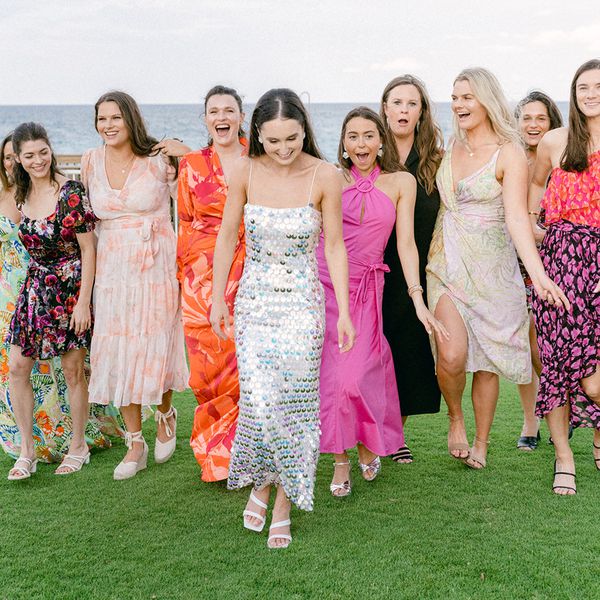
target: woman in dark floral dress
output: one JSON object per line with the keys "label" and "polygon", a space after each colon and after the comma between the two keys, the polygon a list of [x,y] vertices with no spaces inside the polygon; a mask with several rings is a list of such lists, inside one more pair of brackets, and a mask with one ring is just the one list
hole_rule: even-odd
{"label": "woman in dark floral dress", "polygon": [[69,474],[79,470],[89,461],[89,450],[85,441],[85,429],[89,414],[87,384],[84,372],[84,360],[91,341],[91,296],[95,266],[95,253],[93,233],[95,219],[83,187],[79,182],[68,180],[58,171],[45,128],[35,123],[25,123],[14,129],[13,142],[17,162],[14,172],[16,189],[15,200],[21,212],[19,235],[30,256],[26,278],[19,294],[7,337],[10,344],[9,383],[15,417],[21,436],[21,452],[7,479],[26,479],[36,470],[32,430],[33,396],[30,377],[35,360],[60,356],[69,396],[73,435],[69,449],[56,473]]}

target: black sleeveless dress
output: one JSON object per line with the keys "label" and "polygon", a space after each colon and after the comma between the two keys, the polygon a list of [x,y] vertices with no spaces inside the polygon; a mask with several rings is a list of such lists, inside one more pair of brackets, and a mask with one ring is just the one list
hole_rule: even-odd
{"label": "black sleeveless dress", "polygon": [[[392,351],[402,416],[439,412],[441,396],[437,381],[431,347],[428,336],[421,322],[417,319],[413,304],[407,293],[407,286],[398,256],[395,229],[388,241],[383,261],[390,267],[390,272],[385,274],[385,283],[383,297],[383,324],[384,332]],[[414,222],[414,234],[419,256],[420,282],[424,289],[424,298],[427,298],[425,270],[429,248],[440,202],[439,194],[436,188],[430,196],[421,184],[417,182],[417,192]],[[419,158],[413,145],[405,165],[415,177]]]}

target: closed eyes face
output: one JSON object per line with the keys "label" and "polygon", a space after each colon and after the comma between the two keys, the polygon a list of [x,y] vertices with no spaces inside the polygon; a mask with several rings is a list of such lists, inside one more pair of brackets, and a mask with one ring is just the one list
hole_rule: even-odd
{"label": "closed eyes face", "polygon": [[488,117],[486,109],[475,96],[468,80],[460,80],[455,82],[452,95],[452,109],[456,117],[459,128],[465,130],[473,129],[475,127],[486,121]]}
{"label": "closed eyes face", "polygon": [[416,86],[409,84],[402,84],[392,89],[389,94],[384,106],[384,111],[391,131],[397,137],[404,137],[413,135],[422,113],[422,103],[420,93]]}
{"label": "closed eyes face", "polygon": [[360,117],[354,117],[347,122],[345,129],[343,140],[344,147],[351,161],[355,165],[362,171],[371,171],[375,164],[377,159],[377,154],[382,142],[377,126],[373,121]]}
{"label": "closed eyes face", "polygon": [[210,136],[216,143],[225,146],[238,141],[238,133],[240,129],[245,115],[239,109],[236,99],[232,96],[227,94],[222,95],[214,95],[209,98],[206,105],[205,118],[205,122]]}
{"label": "closed eyes face", "polygon": [[591,118],[600,116],[600,69],[592,69],[582,73],[578,78],[575,86],[577,106],[587,118]]}
{"label": "closed eyes face", "polygon": [[98,112],[96,120],[96,129],[106,144],[110,146],[121,146],[129,141],[129,133],[120,109],[117,103],[113,101],[108,101],[100,104],[98,108]]}
{"label": "closed eyes face", "polygon": [[12,142],[8,141],[4,146],[3,157],[3,165],[6,172],[10,175],[12,175],[14,164],[15,155],[14,154]]}
{"label": "closed eyes face", "polygon": [[271,158],[280,164],[287,165],[293,162],[302,151],[304,140],[304,130],[301,124],[294,119],[285,119],[277,118],[263,123],[260,129],[260,136],[265,153]]}
{"label": "closed eyes face", "polygon": [[532,148],[537,146],[545,133],[550,130],[550,119],[545,104],[539,101],[526,103],[521,109],[519,120],[519,129],[524,142],[528,147]]}
{"label": "closed eyes face", "polygon": [[52,152],[47,143],[43,140],[24,141],[19,152],[17,159],[31,178],[44,178],[48,176],[50,171],[52,156]]}

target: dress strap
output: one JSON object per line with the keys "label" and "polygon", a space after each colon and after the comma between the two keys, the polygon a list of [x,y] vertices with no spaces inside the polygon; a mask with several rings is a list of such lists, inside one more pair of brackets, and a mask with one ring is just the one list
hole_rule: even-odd
{"label": "dress strap", "polygon": [[247,204],[251,204],[250,192],[251,184],[252,177],[253,163],[252,159],[250,159],[250,166],[248,179],[247,188]]}
{"label": "dress strap", "polygon": [[309,191],[307,206],[311,204],[312,194],[316,173],[321,164],[322,161],[319,161],[314,170]]}

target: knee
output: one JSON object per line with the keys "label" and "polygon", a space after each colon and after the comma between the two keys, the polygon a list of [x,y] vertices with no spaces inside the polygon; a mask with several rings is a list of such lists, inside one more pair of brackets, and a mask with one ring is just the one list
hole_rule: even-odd
{"label": "knee", "polygon": [[600,377],[596,376],[591,376],[581,381],[582,388],[585,393],[595,404],[600,406]]}
{"label": "knee", "polygon": [[32,361],[22,356],[15,356],[11,355],[9,359],[9,380],[15,383],[29,382],[30,377],[33,365]]}
{"label": "knee", "polygon": [[438,354],[438,371],[441,370],[450,376],[460,376],[465,370],[466,359],[464,353],[452,350],[453,349],[448,349]]}
{"label": "knee", "polygon": [[63,360],[62,367],[65,381],[68,387],[76,387],[80,385],[85,379],[84,368],[83,364],[70,362],[66,363]]}

